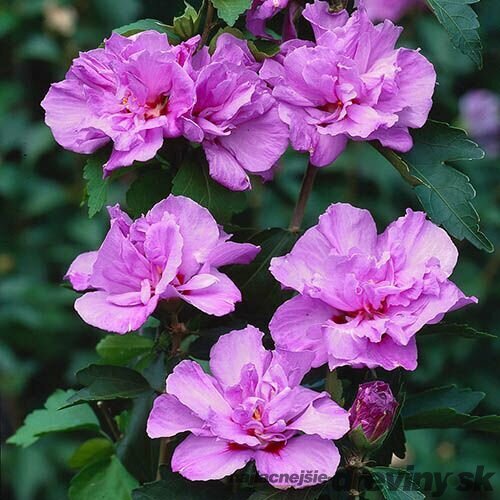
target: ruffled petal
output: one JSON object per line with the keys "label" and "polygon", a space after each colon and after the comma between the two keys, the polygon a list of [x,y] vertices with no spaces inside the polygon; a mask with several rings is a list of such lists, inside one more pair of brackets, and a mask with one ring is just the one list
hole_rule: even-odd
{"label": "ruffled petal", "polygon": [[[340,454],[332,441],[323,439],[318,436],[303,435],[291,439],[281,448],[273,446],[270,451],[260,450],[255,453],[255,460],[258,473],[266,478],[274,488],[281,489],[309,487],[326,481],[334,476],[340,462]],[[314,470],[314,475],[306,473]],[[303,481],[299,481],[302,475]]]}
{"label": "ruffled petal", "polygon": [[220,267],[233,264],[249,264],[254,259],[261,249],[260,247],[249,243],[239,243],[231,241],[224,241],[219,244],[213,249],[208,258],[208,263],[214,267]]}
{"label": "ruffled petal", "polygon": [[209,165],[210,176],[215,180],[227,188],[234,191],[243,191],[251,188],[250,180],[244,169],[232,153],[225,148],[217,141],[204,141],[203,146]]}
{"label": "ruffled petal", "polygon": [[336,403],[325,393],[325,397],[318,399],[311,403],[304,413],[286,427],[289,429],[294,429],[309,435],[315,434],[325,439],[339,439],[345,435],[349,430],[349,415],[347,411],[342,408]]}
{"label": "ruffled petal", "polygon": [[64,278],[69,280],[73,288],[77,291],[86,291],[90,286],[89,282],[92,271],[98,252],[93,251],[81,254],[73,261]]}
{"label": "ruffled petal", "polygon": [[213,249],[219,241],[220,233],[217,223],[212,215],[208,210],[189,198],[182,196],[176,196],[170,195],[168,198],[156,204],[150,211],[147,216],[148,220],[155,222],[159,221],[167,214],[173,215],[179,227],[183,241],[182,263],[180,269],[187,279],[199,271],[200,267],[207,259]]}
{"label": "ruffled petal", "polygon": [[236,303],[241,301],[241,294],[239,290],[236,286],[226,275],[215,270],[211,270],[210,274],[213,280],[211,285],[201,288],[187,289],[189,281],[180,292],[180,296],[182,299],[205,313],[217,316],[223,316],[234,311]]}
{"label": "ruffled petal", "polygon": [[195,415],[191,410],[181,403],[173,396],[169,394],[162,394],[155,399],[154,404],[147,421],[147,433],[150,438],[170,437],[182,432],[189,431],[198,435],[203,433],[203,427],[204,421]]}
{"label": "ruffled petal", "polygon": [[173,454],[171,463],[173,471],[179,473],[186,478],[192,481],[204,481],[221,479],[232,474],[243,467],[253,458],[254,454],[252,450],[243,448],[236,446],[231,446],[230,442],[213,437],[198,437],[190,434],[176,449]]}
{"label": "ruffled petal", "polygon": [[211,376],[205,373],[198,364],[192,361],[185,360],[178,364],[175,368],[172,374],[169,375],[166,382],[166,392],[176,397],[181,403],[187,407],[197,416],[206,421],[212,412],[229,415],[231,409],[222,394],[215,379]]}
{"label": "ruffled petal", "polygon": [[335,313],[335,309],[321,301],[303,296],[297,296],[286,302],[277,309],[269,325],[270,331],[277,348],[292,351],[310,351],[315,355],[311,365],[315,367],[323,365],[327,360],[326,346],[323,339],[322,326],[328,322]]}
{"label": "ruffled petal", "polygon": [[155,310],[158,300],[156,296],[152,297],[146,305],[141,304],[129,306],[120,306],[110,302],[108,293],[101,291],[87,293],[75,301],[75,309],[82,319],[90,325],[107,331],[122,334],[137,330],[145,323],[148,318]]}
{"label": "ruffled petal", "polygon": [[320,216],[319,220],[318,229],[327,239],[331,246],[332,250],[336,251],[339,255],[346,255],[353,249],[357,249],[370,253],[374,252],[377,241],[377,231],[375,223],[369,211],[364,209],[360,209],[344,203],[337,203],[331,205],[324,214]]}
{"label": "ruffled petal", "polygon": [[210,368],[215,377],[223,384],[227,386],[233,386],[240,382],[243,367],[248,364],[252,364],[260,377],[270,361],[271,353],[264,348],[262,344],[263,333],[256,328],[250,325],[242,330],[234,331],[220,337],[210,352]]}

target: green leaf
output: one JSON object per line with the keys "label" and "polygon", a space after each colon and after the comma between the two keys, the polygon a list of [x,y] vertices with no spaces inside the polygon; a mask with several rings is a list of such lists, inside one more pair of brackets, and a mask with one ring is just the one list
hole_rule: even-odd
{"label": "green leaf", "polygon": [[47,400],[43,409],[36,410],[28,415],[25,420],[23,425],[18,429],[16,433],[7,440],[8,443],[26,447],[31,445],[37,441],[40,437],[48,433],[81,430],[99,431],[99,422],[89,405],[83,405],[72,408],[59,409],[68,399],[76,393],[72,390],[65,391],[61,390],[56,390]]}
{"label": "green leaf", "polygon": [[200,13],[195,10],[189,3],[185,2],[185,10],[183,14],[178,17],[174,17],[173,22],[173,29],[175,33],[179,36],[181,40],[186,40],[192,37],[198,33],[200,25],[201,19]]}
{"label": "green leaf", "polygon": [[135,218],[145,214],[154,205],[166,197],[170,193],[172,181],[170,172],[163,169],[147,167],[131,185],[127,192],[126,197],[127,206],[131,215]]}
{"label": "green leaf", "polygon": [[106,202],[108,189],[108,180],[103,178],[102,159],[100,155],[89,158],[84,168],[83,178],[87,181],[86,187],[86,191],[88,207],[88,212],[89,218],[91,218],[100,211]]}
{"label": "green leaf", "polygon": [[151,389],[145,378],[138,372],[129,368],[117,366],[101,365],[92,364],[76,373],[78,383],[86,387],[79,391],[67,400],[66,406],[77,404],[84,401],[91,401],[121,399],[129,399],[137,397],[143,394]]}
{"label": "green leaf", "polygon": [[93,438],[83,443],[73,454],[70,458],[68,463],[71,468],[75,469],[79,469],[91,464],[107,458],[114,454],[114,448],[112,442],[104,438]]}
{"label": "green leaf", "polygon": [[[155,480],[157,470],[160,439],[150,439],[145,431],[147,424],[147,420],[157,394],[151,391],[143,396],[134,399],[131,410],[127,414],[126,428],[123,428],[123,418],[121,429],[123,433],[123,438],[117,443],[117,454],[121,461],[134,476],[142,483]],[[140,461],[136,457],[141,457]]]}
{"label": "green leaf", "polygon": [[228,273],[235,282],[242,293],[244,300],[239,309],[255,320],[258,315],[269,315],[283,302],[284,296],[279,283],[274,279],[269,271],[270,262],[273,257],[281,256],[289,252],[298,238],[297,234],[283,229],[273,228],[255,234],[246,241],[260,246],[261,250],[252,263],[244,266],[236,266],[228,268]]}
{"label": "green leaf", "polygon": [[482,46],[478,29],[480,25],[476,14],[470,5],[478,2],[480,0],[427,0],[431,9],[447,32],[453,45],[464,54],[468,56],[479,68],[482,68]]}
{"label": "green leaf", "polygon": [[464,131],[450,126],[444,123],[429,121],[424,128],[413,131],[414,147],[410,152],[405,154],[397,153],[373,144],[393,165],[414,188],[423,207],[429,216],[436,224],[441,225],[453,236],[461,240],[467,239],[478,248],[489,252],[493,252],[493,245],[479,229],[479,217],[471,202],[477,195],[467,176],[447,164],[452,161],[480,159],[484,158],[484,152],[473,142],[469,139]]}
{"label": "green leaf", "polygon": [[173,181],[172,193],[176,195],[182,195],[190,198],[208,209],[219,223],[226,222],[231,218],[232,214],[240,212],[246,207],[246,197],[245,193],[231,191],[212,180],[205,165],[193,162],[186,162],[180,168]]}
{"label": "green leaf", "polygon": [[471,421],[478,418],[467,414],[473,411],[484,398],[485,394],[467,389],[458,389],[455,385],[444,387],[431,389],[410,397],[406,401],[402,411],[405,429],[438,428],[461,427]]}
{"label": "green leaf", "polygon": [[328,371],[326,376],[325,385],[325,390],[330,394],[331,398],[341,406],[344,406],[343,387],[342,382],[338,376],[337,371]]}
{"label": "green leaf", "polygon": [[444,408],[451,408],[461,412],[469,412],[474,410],[483,399],[486,394],[468,389],[460,389],[454,385],[444,387],[434,388],[409,397],[406,400],[402,413],[407,421],[415,416],[423,413],[430,412]]}
{"label": "green leaf", "polygon": [[500,416],[496,415],[489,415],[487,416],[477,417],[473,417],[463,424],[463,428],[467,430],[479,431],[493,433],[500,433]]}
{"label": "green leaf", "polygon": [[469,325],[463,324],[442,323],[432,325],[428,325],[421,330],[420,335],[443,335],[473,339],[495,339],[498,337],[493,334],[477,330]]}
{"label": "green leaf", "polygon": [[251,0],[211,0],[214,7],[216,7],[219,17],[225,21],[229,26],[233,26],[240,15],[250,8],[251,4]]}
{"label": "green leaf", "polygon": [[411,474],[402,469],[396,469],[389,467],[375,467],[373,468],[367,468],[381,492],[383,496],[386,500],[417,500],[424,499],[425,495],[418,490],[418,486],[411,480]]}
{"label": "green leaf", "polygon": [[253,55],[257,61],[262,62],[266,59],[273,57],[280,52],[280,45],[272,41],[264,40],[249,40],[248,45]]}
{"label": "green leaf", "polygon": [[154,341],[150,338],[133,334],[126,335],[107,335],[97,344],[96,349],[99,356],[107,363],[114,365],[125,365],[134,358],[140,355],[145,354],[151,351],[154,345]]}
{"label": "green leaf", "polygon": [[492,415],[479,417],[470,414],[484,397],[484,393],[471,391],[470,389],[457,389],[455,385],[454,386],[432,389],[408,398],[407,403],[403,408],[404,425],[407,430],[430,428],[457,428],[494,433],[500,433],[500,416]]}
{"label": "green leaf", "polygon": [[180,40],[177,34],[173,30],[173,28],[165,24],[160,21],[153,19],[143,19],[120,27],[114,30],[113,31],[127,37],[145,31],[150,30],[154,30],[163,33],[167,34],[169,39],[173,43],[178,43]]}
{"label": "green leaf", "polygon": [[162,500],[171,499],[194,500],[204,500],[214,498],[230,498],[230,493],[224,484],[216,481],[203,482],[197,481],[188,481],[176,474],[168,473],[162,480],[145,484],[141,487],[133,491],[132,500]]}
{"label": "green leaf", "polygon": [[209,46],[209,50],[212,55],[215,50],[218,38],[224,33],[228,33],[246,42],[250,51],[257,61],[262,62],[266,59],[274,56],[279,52],[280,48],[279,44],[272,41],[264,40],[250,40],[246,39],[244,33],[238,29],[233,27],[225,27],[219,29],[217,33],[211,38]]}
{"label": "green leaf", "polygon": [[130,500],[132,491],[138,484],[137,480],[132,476],[128,472],[115,455],[110,458],[90,465],[81,470],[71,481],[69,491],[69,500]]}

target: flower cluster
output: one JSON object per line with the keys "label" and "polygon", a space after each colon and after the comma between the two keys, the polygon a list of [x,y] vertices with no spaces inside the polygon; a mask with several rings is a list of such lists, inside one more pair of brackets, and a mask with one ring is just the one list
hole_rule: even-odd
{"label": "flower cluster", "polygon": [[[329,394],[300,385],[306,373],[319,366],[414,370],[417,365],[416,335],[425,325],[439,322],[446,313],[478,301],[466,295],[450,280],[459,252],[446,232],[427,220],[425,213],[409,210],[379,235],[369,212],[344,203],[332,204],[315,225],[302,235],[288,254],[273,257],[268,270],[283,287],[297,293],[275,311],[268,327],[276,349],[267,351],[262,344],[264,334],[253,326],[221,336],[210,351],[209,375],[195,361],[182,360],[166,378],[166,391],[155,400],[146,429],[151,438],[169,438],[185,431],[191,434],[174,450],[171,468],[191,480],[222,479],[253,461],[260,476],[280,476],[276,488],[300,488],[329,480],[337,470],[341,457],[334,442],[348,433],[352,442],[376,447],[390,431],[398,404],[388,384],[378,381],[362,384],[349,413],[332,400]],[[212,179],[237,192],[251,188],[249,173],[268,179],[290,141],[294,149],[308,153],[313,167],[330,165],[350,141],[378,141],[384,146],[403,152],[413,147],[409,129],[424,126],[431,108],[436,76],[433,66],[418,51],[394,47],[402,30],[388,21],[373,25],[375,1],[361,2],[351,17],[345,10],[331,13],[328,2],[320,0],[305,5],[295,0],[254,0],[247,16],[247,26],[256,36],[267,37],[266,21],[285,8],[285,28],[279,54],[258,63],[245,41],[225,32],[218,36],[211,49],[200,45],[199,35],[173,47],[164,34],[149,30],[130,37],[114,34],[100,48],[80,54],[63,81],[52,86],[42,104],[55,138],[65,148],[88,155],[111,141],[113,150],[103,169],[106,176],[116,169],[153,158],[167,139],[183,137],[204,151]],[[208,315],[223,316],[233,312],[242,295],[235,283],[218,268],[231,264],[249,264],[261,250],[257,245],[233,242],[207,209],[187,197],[170,195],[134,221],[118,205],[108,208],[112,224],[99,250],[78,255],[66,274],[74,289],[85,293],[74,302],[76,311],[88,324],[120,335],[139,329],[152,314],[164,319],[167,313],[177,313],[184,302]],[[314,41],[297,39],[293,21],[300,11],[314,31]],[[316,471],[311,482],[296,482],[299,471]],[[397,17],[412,2],[406,1],[389,17]],[[388,8],[390,1],[377,3]]]}
{"label": "flower cluster", "polygon": [[229,278],[217,269],[222,266],[236,263],[241,264],[250,262],[261,249],[257,246],[232,242],[229,236],[217,224],[210,212],[188,198],[172,195],[153,207],[145,216],[133,221],[117,206],[109,208],[111,227],[99,250],[82,254],[74,260],[66,276],[77,291],[91,290],[75,301],[75,309],[85,322],[102,329],[122,334],[139,329],[160,304],[184,301],[208,314],[220,316],[230,313],[241,298],[240,291]]}
{"label": "flower cluster", "polygon": [[210,352],[210,369],[213,376],[206,374],[194,361],[182,361],[166,379],[166,393],[156,399],[148,421],[147,432],[151,438],[168,437],[187,431],[192,432],[174,451],[171,468],[191,480],[220,479],[237,471],[253,459],[260,475],[267,477],[277,474],[287,479],[273,486],[281,488],[312,486],[314,482],[299,486],[291,478],[302,470],[317,471],[321,482],[333,477],[340,461],[340,455],[332,440],[341,438],[349,429],[348,412],[332,401],[327,393],[320,393],[299,385],[304,375],[310,370],[312,353],[295,353],[284,351],[266,351],[262,345],[262,333],[252,326],[221,336]]}
{"label": "flower cluster", "polygon": [[52,85],[42,104],[46,112],[46,120],[58,142],[68,150],[89,154],[111,141],[114,149],[104,167],[105,176],[118,168],[154,158],[166,138],[183,137],[203,145],[212,178],[232,190],[245,190],[251,187],[248,172],[267,179],[272,176],[272,168],[284,152],[289,141],[296,150],[309,152],[312,165],[320,167],[330,164],[344,149],[348,140],[379,140],[384,146],[407,152],[413,144],[408,129],[422,127],[430,111],[436,78],[434,67],[416,50],[394,49],[401,30],[389,21],[374,26],[363,5],[351,16],[345,11],[330,13],[328,2],[319,0],[305,7],[302,14],[311,24],[316,39],[315,43],[295,38],[292,20],[300,8],[296,3],[255,0],[247,18],[249,28],[260,36],[264,35],[264,21],[286,6],[289,17],[288,41],[282,44],[280,54],[262,64],[257,62],[245,42],[226,32],[218,37],[212,55],[207,47],[199,47],[200,37],[196,36],[176,46],[170,45],[167,36],[153,31],[146,31],[128,38],[115,33],[102,47],[82,54],[75,61],[63,81]]}
{"label": "flower cluster", "polygon": [[244,42],[227,33],[219,37],[214,54],[210,56],[207,47],[196,53],[199,42],[198,36],[176,46],[170,45],[167,36],[154,31],[146,31],[128,38],[115,33],[105,43],[103,47],[82,54],[75,60],[63,81],[52,85],[42,104],[46,112],[46,120],[59,144],[72,151],[89,154],[112,140],[113,150],[104,167],[105,176],[117,168],[131,165],[135,161],[146,161],[152,159],[163,145],[164,139],[184,136],[190,140],[202,143],[208,160],[212,178],[235,191],[250,188],[247,171],[265,176],[286,149],[288,142],[287,126],[279,119],[275,100],[266,84],[257,74],[258,65]]}
{"label": "flower cluster", "polygon": [[[277,350],[270,352],[262,347],[262,332],[251,326],[220,337],[210,352],[210,376],[194,361],[182,361],[167,378],[166,393],[158,397],[150,414],[147,431],[151,438],[170,437],[187,430],[192,434],[177,447],[172,458],[172,468],[191,480],[223,479],[254,459],[259,474],[267,478],[279,474],[288,479],[273,485],[280,488],[311,486],[293,481],[298,470],[320,471],[314,479],[321,483],[334,475],[341,458],[332,440],[341,438],[351,427],[351,439],[357,444],[379,442],[390,428],[397,405],[387,384],[380,382],[361,385],[349,414],[324,394],[298,385],[309,369],[328,363],[331,370],[339,366],[415,369],[417,361],[415,334],[426,324],[439,322],[445,313],[477,300],[466,296],[448,279],[457,261],[457,250],[445,232],[424,218],[426,214],[410,211],[391,225],[379,236],[369,212],[343,204],[334,204],[320,217],[319,224],[305,232],[288,255],[272,259],[270,270],[277,280],[300,293],[279,307],[269,325]],[[91,290],[76,301],[75,308],[88,324],[122,334],[140,327],[161,303],[167,305],[184,300],[207,314],[222,315],[230,313],[241,298],[239,290],[217,267],[232,263],[249,263],[260,250],[255,245],[232,243],[207,210],[185,197],[170,196],[134,222],[116,206],[110,208],[111,228],[99,251],[79,255],[66,274],[76,290]]]}

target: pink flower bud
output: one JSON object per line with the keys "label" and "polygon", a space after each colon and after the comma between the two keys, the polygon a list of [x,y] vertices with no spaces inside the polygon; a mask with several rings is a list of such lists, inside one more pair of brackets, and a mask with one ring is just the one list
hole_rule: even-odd
{"label": "pink flower bud", "polygon": [[353,431],[360,427],[368,441],[372,443],[386,433],[391,426],[398,403],[392,393],[389,385],[381,381],[375,381],[359,385],[358,392],[356,398],[349,412],[350,424]]}

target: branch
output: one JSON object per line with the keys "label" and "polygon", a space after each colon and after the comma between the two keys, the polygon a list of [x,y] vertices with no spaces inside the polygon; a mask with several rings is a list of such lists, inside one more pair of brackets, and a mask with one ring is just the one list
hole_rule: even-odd
{"label": "branch", "polygon": [[204,27],[200,41],[199,46],[199,50],[207,43],[211,28],[213,27],[214,8],[211,2],[211,0],[207,0],[207,9]]}
{"label": "branch", "polygon": [[162,479],[161,474],[161,468],[162,466],[167,464],[168,463],[167,458],[167,446],[170,440],[170,438],[165,438],[165,437],[160,439],[159,457],[158,462],[157,472],[156,479],[158,481]]}
{"label": "branch", "polygon": [[115,421],[111,415],[107,406],[103,401],[97,401],[97,407],[101,412],[106,422],[111,433],[112,438],[116,442],[121,438],[121,434]]}
{"label": "branch", "polygon": [[313,188],[314,182],[318,169],[309,162],[303,180],[299,196],[292,217],[289,228],[290,232],[299,232],[304,216],[307,203],[308,200]]}

